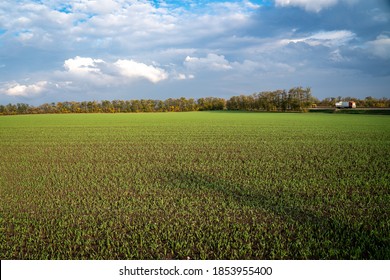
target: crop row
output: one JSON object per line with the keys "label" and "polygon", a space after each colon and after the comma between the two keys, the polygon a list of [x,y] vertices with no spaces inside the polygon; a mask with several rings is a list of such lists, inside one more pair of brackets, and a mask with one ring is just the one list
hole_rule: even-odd
{"label": "crop row", "polygon": [[389,187],[390,147],[389,143],[390,127],[387,116],[353,116],[281,114],[219,113],[201,113],[124,115],[91,115],[19,116],[0,119],[0,172],[1,208],[0,229],[1,233],[0,258],[5,259],[296,259],[388,259],[390,250]]}

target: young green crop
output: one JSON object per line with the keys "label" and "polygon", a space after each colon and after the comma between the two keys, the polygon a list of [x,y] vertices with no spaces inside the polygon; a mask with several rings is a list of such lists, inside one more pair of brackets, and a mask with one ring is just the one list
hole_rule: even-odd
{"label": "young green crop", "polygon": [[296,259],[389,259],[390,246],[390,174],[390,120],[388,116],[212,112],[185,113],[53,115],[8,116],[0,118],[0,259]]}

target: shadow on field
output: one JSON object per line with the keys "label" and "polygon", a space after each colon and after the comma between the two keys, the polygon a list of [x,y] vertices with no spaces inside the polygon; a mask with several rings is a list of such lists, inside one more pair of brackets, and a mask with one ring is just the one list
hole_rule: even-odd
{"label": "shadow on field", "polygon": [[313,206],[313,202],[308,200],[298,200],[297,204],[293,198],[297,195],[288,190],[281,193],[267,193],[237,185],[210,177],[206,179],[203,174],[187,174],[179,173],[177,178],[182,178],[181,187],[190,186],[197,186],[201,190],[206,188],[212,195],[223,196],[225,200],[234,202],[242,206],[261,210],[280,217],[286,227],[294,230],[284,242],[294,242],[290,236],[297,236],[302,244],[298,250],[291,253],[288,258],[295,259],[390,259],[390,240],[387,224],[380,226],[380,217],[376,217],[378,221],[359,219],[348,213],[343,215],[345,208],[335,212],[344,218],[330,214],[330,208],[322,213],[311,211],[307,206]]}

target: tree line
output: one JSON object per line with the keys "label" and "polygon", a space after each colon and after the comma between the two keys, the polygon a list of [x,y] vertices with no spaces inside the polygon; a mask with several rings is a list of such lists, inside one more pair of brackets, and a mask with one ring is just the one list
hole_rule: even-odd
{"label": "tree line", "polygon": [[310,88],[296,87],[287,90],[265,91],[248,95],[233,96],[227,100],[223,98],[213,97],[197,98],[199,99],[180,97],[182,98],[171,98],[164,100],[145,99],[135,100],[120,100],[84,101],[80,102],[74,101],[69,101],[53,103],[47,103],[37,106],[33,106],[23,103],[0,105],[0,115],[29,114],[64,113],[102,113],[139,112],[175,112],[198,111],[229,110],[262,111],[303,111],[313,107],[334,107],[336,102],[341,100],[348,101],[355,101],[357,107],[386,108],[390,108],[390,99],[384,97],[379,99],[369,96],[364,99],[360,99],[351,97],[342,98],[341,96],[335,97],[330,97],[320,100],[313,96]]}
{"label": "tree line", "polygon": [[214,110],[222,110],[226,109],[226,102],[224,98],[209,97],[196,99],[180,97],[182,98],[171,98],[164,100],[143,99],[139,100],[115,100],[111,101],[107,100],[97,101],[85,101],[79,102],[73,101],[67,102],[47,103],[37,106],[33,106],[23,103],[0,105],[0,115],[25,114],[44,114],[49,113],[53,114],[58,113],[109,113],[132,112],[136,113],[141,112],[182,112],[191,111]]}
{"label": "tree line", "polygon": [[264,111],[301,111],[312,106],[312,105],[316,100],[316,98],[312,96],[310,88],[295,87],[288,91],[284,90],[269,91],[257,93],[250,95],[246,95],[234,96],[227,100],[226,104],[227,110]]}

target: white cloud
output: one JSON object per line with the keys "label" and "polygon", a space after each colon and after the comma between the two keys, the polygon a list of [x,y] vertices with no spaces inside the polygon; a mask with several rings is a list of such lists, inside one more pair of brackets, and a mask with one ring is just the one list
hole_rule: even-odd
{"label": "white cloud", "polygon": [[13,96],[27,97],[37,95],[41,93],[45,90],[48,83],[47,81],[41,81],[34,84],[29,85],[25,85],[17,83],[14,83],[9,85],[4,89],[1,92],[6,95]]}
{"label": "white cloud", "polygon": [[121,59],[113,64],[119,69],[120,74],[123,76],[131,79],[135,78],[145,78],[153,83],[157,83],[168,78],[168,74],[163,69],[142,63],[137,62],[133,60],[123,60]]}
{"label": "white cloud", "polygon": [[379,36],[378,36],[376,40],[371,41],[367,42],[366,46],[367,46],[369,51],[376,56],[383,59],[390,59],[390,37],[383,35]]}
{"label": "white cloud", "polygon": [[275,0],[276,5],[281,7],[292,6],[304,8],[306,10],[312,12],[318,12],[325,8],[327,8],[333,6],[339,2],[347,2],[348,4],[352,4],[356,2],[356,0]]}
{"label": "white cloud", "polygon": [[101,71],[98,64],[100,63],[104,63],[104,61],[100,59],[94,59],[87,57],[82,57],[76,56],[75,58],[66,60],[64,63],[64,68],[68,71],[72,73],[78,74],[97,73],[101,72]]}
{"label": "white cloud", "polygon": [[84,57],[76,56],[75,58],[69,59],[64,62],[65,74],[70,74],[76,79],[98,84],[109,84],[113,85],[126,83],[130,80],[141,79],[145,79],[153,83],[157,83],[168,78],[167,72],[163,69],[132,60],[120,59],[113,63],[111,62],[107,62],[101,59],[96,59],[88,57]]}
{"label": "white cloud", "polygon": [[226,60],[224,56],[211,53],[206,56],[207,57],[202,58],[186,56],[184,63],[187,68],[192,69],[207,69],[217,71],[222,71],[229,70],[233,68],[231,64],[228,60]]}

